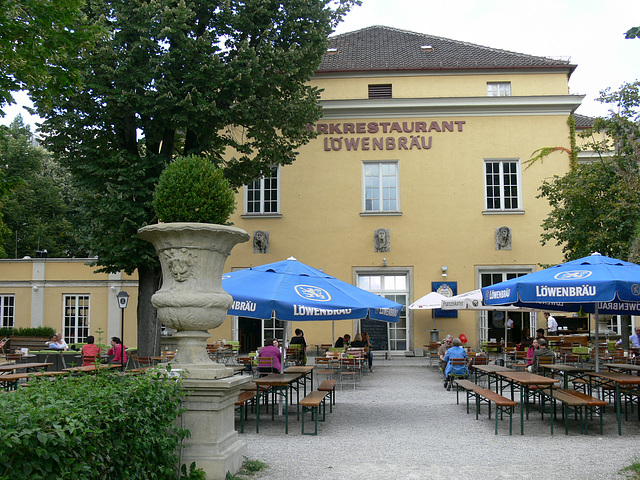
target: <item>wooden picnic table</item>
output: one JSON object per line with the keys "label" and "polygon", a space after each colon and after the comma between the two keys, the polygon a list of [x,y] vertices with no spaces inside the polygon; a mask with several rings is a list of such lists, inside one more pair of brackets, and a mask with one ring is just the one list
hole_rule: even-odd
{"label": "wooden picnic table", "polygon": [[307,387],[306,380],[310,379],[311,390],[313,390],[313,372],[315,368],[315,365],[311,365],[307,366],[291,366],[286,368],[283,372],[285,374],[302,374],[301,378],[303,382],[304,390],[304,396],[308,395],[307,394]]}
{"label": "wooden picnic table", "polygon": [[607,368],[610,372],[612,370],[617,371],[621,371],[621,373],[629,372],[630,373],[635,371],[636,375],[640,375],[640,365],[634,364],[605,363],[607,364],[602,365]]}
{"label": "wooden picnic table", "polygon": [[[292,387],[302,375],[298,373],[291,373],[287,374],[271,374],[254,380],[256,387],[256,398],[260,399],[261,393],[261,387],[269,388],[272,393],[272,420],[274,419],[275,413],[275,400],[277,396],[284,399],[285,411],[285,433],[288,434],[288,421],[289,391]],[[259,433],[260,408],[258,403],[256,407],[256,433]],[[298,419],[299,417],[299,390],[296,386],[298,406]]]}
{"label": "wooden picnic table", "polygon": [[[513,371],[501,371],[496,373],[500,379],[499,391],[496,393],[502,393],[502,379],[506,380],[509,384],[511,388],[511,399],[514,400],[514,387],[520,387],[520,402],[521,424],[521,435],[524,435],[524,422],[525,408],[528,420],[528,399],[531,389],[534,388],[542,395],[547,395],[542,391],[548,387],[551,405],[553,405],[553,388],[549,388],[560,380],[527,372]],[[551,434],[553,434],[553,423],[554,419],[551,413]]]}
{"label": "wooden picnic table", "polygon": [[24,363],[10,364],[0,365],[0,372],[14,372],[18,370],[25,369],[28,373],[29,369],[32,369],[45,368],[45,369],[49,366],[53,365],[53,363],[45,362],[38,363],[34,362],[29,363]]}
{"label": "wooden picnic table", "polygon": [[77,373],[88,373],[106,369],[121,368],[121,364],[117,363],[101,363],[103,364],[88,365],[84,366],[72,367],[62,370],[66,372]]}
{"label": "wooden picnic table", "polygon": [[479,381],[483,376],[487,376],[487,388],[491,389],[491,380],[493,379],[495,384],[498,385],[498,380],[497,373],[504,371],[513,371],[513,370],[503,366],[497,365],[473,365],[474,375],[474,380],[477,385]]}
{"label": "wooden picnic table", "polygon": [[570,377],[573,378],[584,378],[587,372],[592,372],[593,368],[587,365],[581,366],[577,365],[557,364],[540,364],[539,367],[546,371],[550,372],[552,377],[557,372],[563,376],[564,384],[564,389],[567,390]]}
{"label": "wooden picnic table", "polygon": [[15,389],[19,380],[24,379],[28,379],[33,377],[50,376],[65,374],[65,372],[33,372],[29,373],[13,373],[2,375],[0,375],[0,388],[4,388],[6,390],[10,390]]}
{"label": "wooden picnic table", "polygon": [[[597,386],[615,386],[615,400],[618,425],[618,432],[621,436],[621,394],[623,390],[630,393],[639,394],[640,376],[614,372],[586,372],[593,382],[594,380]],[[592,388],[592,382],[590,382],[590,395]]]}

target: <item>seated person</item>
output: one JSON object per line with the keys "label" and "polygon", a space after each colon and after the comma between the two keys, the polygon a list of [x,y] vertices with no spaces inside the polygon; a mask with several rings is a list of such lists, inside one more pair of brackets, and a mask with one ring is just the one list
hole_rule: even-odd
{"label": "seated person", "polygon": [[[629,337],[629,347],[632,348],[640,348],[640,327],[635,327],[635,333]],[[614,345],[617,347],[621,347],[622,345],[622,339],[621,339]]]}
{"label": "seated person", "polygon": [[351,342],[351,348],[365,348],[366,346],[365,342],[362,339],[361,333],[357,333],[355,337],[353,342]]}
{"label": "seated person", "polygon": [[126,366],[127,360],[126,347],[122,343],[119,337],[112,337],[111,342],[112,348],[109,349],[107,353],[109,355],[113,355],[112,363],[118,363]]}
{"label": "seated person", "polygon": [[260,350],[258,356],[259,358],[270,357],[272,358],[272,366],[258,366],[258,371],[262,373],[279,373],[281,369],[281,360],[282,358],[280,349],[278,347],[278,340],[274,339],[267,339],[264,346]]}
{"label": "seated person", "polygon": [[343,348],[345,345],[343,337],[338,337],[334,345],[334,347],[339,348]]}
{"label": "seated person", "polygon": [[83,346],[81,351],[84,361],[82,366],[96,365],[96,359],[100,354],[100,348],[94,344],[95,341],[94,336],[87,336],[87,343]]}
{"label": "seated person", "polygon": [[538,340],[539,339],[535,339],[527,349],[526,357],[526,366],[527,368],[533,364],[533,360],[536,349],[537,351],[540,347]]}
{"label": "seated person", "polygon": [[527,371],[531,373],[537,373],[538,369],[538,357],[551,357],[555,360],[555,354],[552,350],[548,348],[548,343],[547,339],[543,338],[535,339],[540,347],[534,351],[532,365],[527,366]]}
{"label": "seated person", "polygon": [[454,338],[452,341],[452,345],[447,351],[444,358],[446,364],[445,375],[445,388],[447,388],[450,380],[451,373],[458,375],[464,375],[469,376],[469,371],[465,361],[465,365],[452,365],[450,361],[452,359],[459,359],[463,358],[468,360],[468,355],[462,346],[462,341],[458,338]]}
{"label": "seated person", "polygon": [[57,335],[53,333],[45,343],[46,346],[51,349],[55,349],[57,350],[61,349],[60,345],[57,342]]}
{"label": "seated person", "polygon": [[297,362],[302,365],[306,365],[306,354],[307,344],[302,330],[298,328],[295,331],[295,335],[290,342],[290,346],[295,345],[301,345],[298,355]]}
{"label": "seated person", "polygon": [[62,349],[66,351],[69,350],[69,346],[68,345],[63,338],[62,334],[61,333],[57,333],[56,336],[58,345],[62,346]]}
{"label": "seated person", "polygon": [[[439,347],[438,350],[439,363],[440,369],[444,374],[446,367],[445,356],[448,350],[452,346],[453,336],[448,334],[445,339]],[[445,377],[446,380],[446,374]]]}

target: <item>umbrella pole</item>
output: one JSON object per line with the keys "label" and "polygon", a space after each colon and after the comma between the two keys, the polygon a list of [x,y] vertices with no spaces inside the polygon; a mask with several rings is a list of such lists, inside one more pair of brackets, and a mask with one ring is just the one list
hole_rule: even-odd
{"label": "umbrella pole", "polygon": [[595,304],[595,346],[596,350],[595,355],[595,371],[598,372],[600,371],[599,364],[599,320],[598,305],[596,301]]}
{"label": "umbrella pole", "polygon": [[506,367],[507,361],[507,322],[508,314],[505,313],[504,325],[505,325],[504,343],[503,350],[503,366]]}
{"label": "umbrella pole", "polygon": [[336,321],[332,320],[332,346],[331,344],[332,348],[335,344],[335,322]]}

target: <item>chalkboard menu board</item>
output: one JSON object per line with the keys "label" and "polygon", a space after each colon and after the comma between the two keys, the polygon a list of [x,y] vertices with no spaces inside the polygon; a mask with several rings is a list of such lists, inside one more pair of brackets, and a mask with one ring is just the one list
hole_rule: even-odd
{"label": "chalkboard menu board", "polygon": [[361,332],[367,332],[371,340],[373,350],[388,350],[388,326],[387,322],[369,319],[361,319]]}

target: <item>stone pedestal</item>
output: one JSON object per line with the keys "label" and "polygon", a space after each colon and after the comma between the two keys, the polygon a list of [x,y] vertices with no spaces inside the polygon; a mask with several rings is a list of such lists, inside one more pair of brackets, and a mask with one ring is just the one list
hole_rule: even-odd
{"label": "stone pedestal", "polygon": [[188,394],[184,400],[184,405],[187,410],[178,421],[181,427],[189,430],[191,434],[184,442],[184,447],[181,453],[181,464],[186,464],[188,469],[192,462],[205,471],[207,480],[224,480],[228,471],[232,474],[239,472],[247,452],[246,443],[238,437],[234,422],[234,405],[242,386],[252,379],[248,376],[232,376],[215,380],[194,378],[192,374],[187,373],[184,377],[184,387]]}

